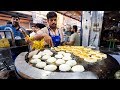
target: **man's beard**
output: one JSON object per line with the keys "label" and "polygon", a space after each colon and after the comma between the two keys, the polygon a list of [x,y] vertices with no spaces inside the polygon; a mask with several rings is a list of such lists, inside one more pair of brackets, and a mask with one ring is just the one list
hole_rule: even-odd
{"label": "man's beard", "polygon": [[57,27],[55,23],[54,25],[50,25],[51,30],[52,29],[56,29]]}

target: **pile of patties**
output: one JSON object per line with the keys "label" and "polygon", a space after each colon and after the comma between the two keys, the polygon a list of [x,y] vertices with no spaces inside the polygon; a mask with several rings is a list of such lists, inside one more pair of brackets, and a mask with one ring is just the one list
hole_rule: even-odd
{"label": "pile of patties", "polygon": [[75,59],[73,59],[71,53],[67,52],[61,51],[54,53],[50,50],[46,49],[44,50],[37,53],[37,54],[32,56],[29,61],[30,64],[33,65],[38,68],[48,71],[54,71],[59,70],[61,72],[66,72],[70,71],[75,72],[83,72],[85,70],[83,66],[77,63]]}
{"label": "pile of patties", "polygon": [[93,50],[90,48],[85,47],[81,46],[57,46],[59,47],[55,47],[54,50],[57,51],[63,51],[71,53],[74,55],[79,57],[81,61],[82,60],[83,60],[90,63],[93,63],[107,58],[107,55],[103,53],[99,52],[101,51]]}

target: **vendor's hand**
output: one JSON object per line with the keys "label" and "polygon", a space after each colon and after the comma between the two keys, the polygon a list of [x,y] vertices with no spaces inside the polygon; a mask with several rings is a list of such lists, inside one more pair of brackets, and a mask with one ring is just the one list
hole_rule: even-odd
{"label": "vendor's hand", "polygon": [[44,41],[51,47],[53,47],[53,43],[51,37],[48,35],[44,35]]}
{"label": "vendor's hand", "polygon": [[66,45],[66,43],[65,41],[62,45],[64,45],[62,46]]}
{"label": "vendor's hand", "polygon": [[30,40],[28,39],[30,38],[25,37],[25,41],[31,45],[34,43]]}
{"label": "vendor's hand", "polygon": [[30,41],[28,37],[26,37],[24,38],[27,43],[31,42]]}

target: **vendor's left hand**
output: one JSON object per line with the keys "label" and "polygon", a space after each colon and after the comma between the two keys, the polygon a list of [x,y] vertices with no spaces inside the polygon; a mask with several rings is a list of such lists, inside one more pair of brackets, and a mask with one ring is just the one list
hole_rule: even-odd
{"label": "vendor's left hand", "polygon": [[53,47],[53,43],[51,37],[49,35],[45,35],[44,37],[44,41],[51,47]]}

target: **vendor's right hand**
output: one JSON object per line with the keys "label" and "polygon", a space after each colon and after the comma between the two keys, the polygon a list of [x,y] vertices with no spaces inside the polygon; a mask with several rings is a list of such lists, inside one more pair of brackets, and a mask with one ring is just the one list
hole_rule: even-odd
{"label": "vendor's right hand", "polygon": [[34,43],[29,39],[30,38],[25,37],[25,41],[31,45]]}
{"label": "vendor's right hand", "polygon": [[65,46],[66,44],[66,42],[64,42],[63,41],[62,46]]}

